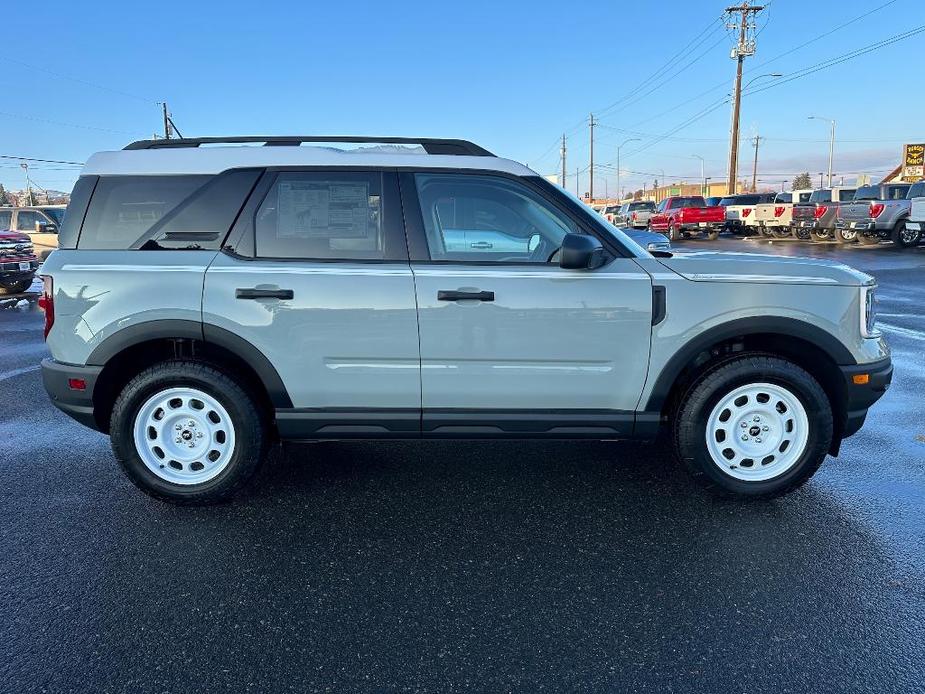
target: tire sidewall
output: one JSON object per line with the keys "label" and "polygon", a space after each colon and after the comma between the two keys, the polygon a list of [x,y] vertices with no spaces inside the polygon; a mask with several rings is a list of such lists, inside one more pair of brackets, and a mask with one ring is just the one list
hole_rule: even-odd
{"label": "tire sidewall", "polygon": [[[263,431],[252,399],[242,387],[224,373],[203,365],[196,368],[184,363],[165,363],[144,371],[129,382],[116,401],[110,423],[110,437],[114,454],[131,480],[144,491],[156,497],[180,502],[213,501],[225,499],[239,489],[254,473],[262,456],[264,441]],[[217,400],[227,411],[235,430],[235,449],[225,468],[215,477],[203,483],[192,485],[181,485],[162,479],[149,469],[139,455],[134,442],[134,425],[141,407],[154,394],[172,387],[186,387],[201,390]]]}
{"label": "tire sidewall", "polygon": [[[772,362],[779,362],[781,369],[752,369],[744,366],[736,373],[736,360],[726,363],[725,368],[732,367],[728,376],[717,379],[713,386],[699,392],[696,385],[690,392],[693,413],[690,427],[681,427],[677,438],[679,455],[689,471],[708,480],[711,485],[734,494],[746,496],[764,496],[777,494],[797,486],[814,473],[829,450],[832,436],[832,412],[827,396],[816,381],[807,372],[785,360],[770,357]],[[777,385],[787,389],[797,397],[805,409],[809,423],[808,441],[799,460],[783,473],[768,480],[756,481],[741,480],[725,474],[710,456],[706,444],[707,419],[720,400],[738,387],[759,382]],[[724,367],[720,367],[712,374],[719,374]],[[708,383],[710,379],[706,377],[700,384]],[[786,377],[780,374],[786,370]]]}

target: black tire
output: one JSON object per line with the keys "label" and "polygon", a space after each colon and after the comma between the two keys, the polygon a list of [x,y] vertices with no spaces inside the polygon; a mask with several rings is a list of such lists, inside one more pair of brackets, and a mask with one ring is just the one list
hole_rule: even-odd
{"label": "black tire", "polygon": [[834,234],[835,240],[840,243],[847,244],[855,243],[858,241],[859,233],[855,230],[848,230],[836,228]]}
{"label": "black tire", "polygon": [[[805,370],[786,359],[766,354],[750,354],[731,358],[718,364],[701,375],[684,394],[675,413],[673,425],[673,436],[676,453],[681,463],[695,480],[717,493],[737,496],[767,498],[778,496],[797,488],[812,476],[822,463],[830,447],[833,434],[833,416],[828,398],[818,382]],[[712,458],[706,444],[707,419],[721,399],[736,389],[751,383],[768,383],[784,387],[798,399],[806,411],[809,424],[807,441],[803,452],[794,464],[779,475],[763,481],[739,479],[724,471]]]}
{"label": "black tire", "polygon": [[865,246],[874,246],[879,244],[880,240],[879,236],[875,234],[871,235],[860,233],[862,234],[858,234],[858,244]]}
{"label": "black tire", "polygon": [[711,230],[706,233],[707,238],[711,241],[714,241],[718,239],[721,231],[713,229],[715,230]]}
{"label": "black tire", "polygon": [[762,226],[757,228],[759,233],[762,237],[769,238],[775,238],[775,234],[771,229]]}
{"label": "black tire", "polygon": [[907,228],[906,224],[906,220],[900,220],[894,227],[891,233],[891,240],[894,245],[901,248],[917,247],[921,240],[921,231]]}
{"label": "black tire", "polygon": [[834,235],[831,229],[814,229],[809,232],[812,242],[826,242],[834,240]]}
{"label": "black tire", "polygon": [[27,291],[32,286],[33,278],[29,278],[19,282],[7,285],[0,285],[0,294],[5,295],[16,295]]}
{"label": "black tire", "polygon": [[673,242],[680,240],[680,235],[677,229],[672,221],[669,221],[667,231],[667,235],[669,240]]}
{"label": "black tire", "polygon": [[[129,381],[116,400],[110,420],[110,433],[112,448],[116,458],[129,478],[139,489],[160,500],[182,505],[212,504],[228,500],[240,492],[257,473],[267,454],[269,424],[265,415],[260,412],[252,395],[239,383],[223,371],[211,365],[195,361],[171,360],[149,367]],[[227,464],[217,476],[203,483],[188,485],[174,483],[160,478],[145,465],[135,446],[133,428],[138,412],[147,399],[158,392],[171,387],[189,387],[198,389],[216,399],[228,413],[234,428],[234,450]]]}

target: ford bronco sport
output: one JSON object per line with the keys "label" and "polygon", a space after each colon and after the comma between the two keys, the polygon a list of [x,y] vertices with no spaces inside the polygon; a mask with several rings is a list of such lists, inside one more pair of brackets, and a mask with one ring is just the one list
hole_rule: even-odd
{"label": "ford bronco sport", "polygon": [[652,438],[668,432],[679,459],[695,479],[723,492],[749,496],[779,495],[800,485],[857,430],[892,378],[889,351],[874,323],[874,279],[833,262],[744,254],[650,254],[581,203],[529,169],[462,140],[314,137],[237,137],[144,141],[91,157],[75,186],[56,249],[43,266],[47,342],[52,357],[43,362],[43,382],[55,405],[79,421],[110,436],[115,456],[133,482],[152,496],[179,503],[205,503],[232,497],[252,479],[273,440],[372,438]]}

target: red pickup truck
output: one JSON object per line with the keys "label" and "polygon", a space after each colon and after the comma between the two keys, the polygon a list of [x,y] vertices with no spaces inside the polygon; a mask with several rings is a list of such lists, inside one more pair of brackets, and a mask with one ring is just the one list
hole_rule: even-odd
{"label": "red pickup truck", "polygon": [[0,295],[12,295],[24,292],[30,287],[39,264],[38,259],[35,254],[33,243],[28,235],[20,232],[0,230]]}
{"label": "red pickup truck", "polygon": [[660,203],[650,218],[649,227],[651,231],[665,232],[672,241],[689,236],[690,232],[706,233],[711,240],[717,238],[725,223],[725,209],[719,206],[708,206],[702,196],[673,196],[667,198]]}

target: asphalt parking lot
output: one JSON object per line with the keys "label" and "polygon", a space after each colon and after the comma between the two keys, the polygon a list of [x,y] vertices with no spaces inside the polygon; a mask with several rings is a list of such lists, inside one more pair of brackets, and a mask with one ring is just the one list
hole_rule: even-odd
{"label": "asphalt parking lot", "polygon": [[687,241],[682,247],[817,255],[842,260],[879,278],[880,323],[892,346],[896,370],[893,388],[872,411],[866,427],[800,491],[773,502],[745,503],[717,499],[693,488],[657,446],[625,443],[465,442],[320,443],[278,452],[252,495],[229,506],[187,509],[161,504],[136,491],[116,467],[106,437],[80,427],[49,405],[36,364],[44,354],[41,313],[28,303],[0,308],[0,691],[434,691],[583,690],[737,692],[922,692],[925,675],[925,380],[925,247],[911,251],[761,243],[723,238],[716,242]]}

